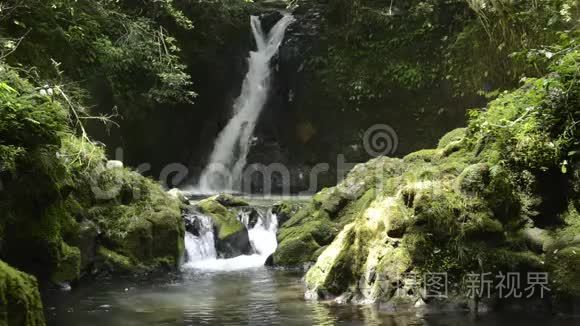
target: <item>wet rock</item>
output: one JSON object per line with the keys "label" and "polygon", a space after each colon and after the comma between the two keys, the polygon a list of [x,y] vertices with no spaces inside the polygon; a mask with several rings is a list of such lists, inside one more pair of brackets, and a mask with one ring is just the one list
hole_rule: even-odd
{"label": "wet rock", "polygon": [[299,209],[304,206],[304,203],[296,202],[288,200],[274,204],[272,208],[272,214],[276,214],[278,221],[278,225],[281,226],[287,221],[295,214],[296,214]]}
{"label": "wet rock", "polygon": [[261,214],[257,208],[253,207],[249,207],[244,209],[240,212],[239,219],[246,225],[248,229],[253,229],[256,224],[260,218],[263,218],[262,214]]}
{"label": "wet rock", "polygon": [[196,236],[200,236],[202,228],[202,223],[199,217],[200,216],[193,215],[189,215],[184,218],[185,228],[185,230]]}
{"label": "wet rock", "polygon": [[[203,214],[210,217],[214,224],[214,233],[216,236],[216,248],[220,257],[229,258],[251,253],[252,249],[247,229],[237,218],[237,213],[234,209],[229,209],[218,201],[219,196],[215,196],[201,201],[196,204],[196,208]],[[221,197],[225,199],[230,197]]]}
{"label": "wet rock", "polygon": [[274,259],[273,254],[269,256],[268,257],[265,262],[265,266],[274,266]]}
{"label": "wet rock", "polygon": [[265,13],[260,16],[261,23],[264,33],[268,33],[271,29],[283,16],[279,11],[270,11],[272,12]]}
{"label": "wet rock", "polygon": [[170,189],[167,193],[169,196],[180,201],[181,203],[186,204],[188,203],[188,201],[184,194],[181,190],[177,188]]}
{"label": "wet rock", "polygon": [[226,207],[233,207],[250,206],[247,202],[240,198],[229,194],[220,194],[210,198],[211,199]]}

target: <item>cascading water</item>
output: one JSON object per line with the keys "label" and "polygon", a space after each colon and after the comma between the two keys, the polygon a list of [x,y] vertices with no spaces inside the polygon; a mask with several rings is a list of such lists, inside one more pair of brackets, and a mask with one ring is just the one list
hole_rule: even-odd
{"label": "cascading water", "polygon": [[243,82],[241,94],[234,103],[234,115],[219,135],[215,142],[213,151],[208,164],[201,174],[198,186],[202,192],[209,193],[220,191],[233,191],[240,190],[242,174],[250,147],[250,142],[259,116],[267,99],[270,83],[271,68],[270,61],[277,52],[284,37],[285,29],[295,20],[291,14],[285,14],[272,28],[268,34],[264,34],[259,17],[251,16],[251,28],[257,47],[257,51],[251,51],[248,59],[249,69]]}
{"label": "cascading water", "polygon": [[268,257],[275,252],[277,245],[276,235],[278,223],[277,222],[277,216],[268,209],[264,212],[259,213],[258,219],[252,224],[246,212],[240,212],[237,217],[244,225],[247,229],[249,238],[254,254],[250,255],[243,255],[232,258],[224,259],[218,259],[215,247],[213,225],[210,218],[202,215],[196,215],[196,219],[200,221],[198,236],[186,231],[185,242],[185,246],[187,258],[183,268],[207,271],[228,271],[259,267],[263,266]]}
{"label": "cascading water", "polygon": [[194,217],[185,217],[189,219],[195,219],[195,221],[190,221],[190,223],[198,223],[198,236],[186,231],[185,240],[185,246],[187,257],[187,261],[198,261],[212,259],[217,259],[217,253],[215,248],[215,244],[212,219],[203,215],[199,215]]}

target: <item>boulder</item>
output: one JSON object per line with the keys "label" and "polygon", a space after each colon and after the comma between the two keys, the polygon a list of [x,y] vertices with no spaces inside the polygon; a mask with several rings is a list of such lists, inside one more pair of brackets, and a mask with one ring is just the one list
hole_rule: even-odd
{"label": "boulder", "polygon": [[229,258],[251,253],[252,249],[247,230],[243,224],[237,219],[237,212],[228,208],[218,201],[219,197],[214,196],[196,203],[196,207],[200,213],[207,215],[211,218],[215,226],[216,244],[216,248],[220,257]]}
{"label": "boulder", "polygon": [[233,196],[233,195],[223,193],[218,195],[211,197],[211,199],[226,207],[236,207],[249,206],[248,202],[238,197]]}

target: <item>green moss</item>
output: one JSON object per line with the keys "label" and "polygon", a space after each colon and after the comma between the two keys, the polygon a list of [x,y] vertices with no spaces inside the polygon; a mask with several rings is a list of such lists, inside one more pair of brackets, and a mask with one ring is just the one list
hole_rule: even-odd
{"label": "green moss", "polygon": [[79,248],[69,246],[64,242],[60,245],[62,245],[61,256],[58,261],[58,265],[56,270],[53,274],[51,278],[53,282],[58,283],[77,280],[79,278],[80,274],[81,254]]}
{"label": "green moss", "polygon": [[229,207],[234,207],[249,206],[249,203],[241,198],[228,194],[221,194],[211,197],[211,198],[219,203],[224,206]]}
{"label": "green moss", "polygon": [[0,261],[0,324],[10,326],[41,326],[45,325],[43,311],[43,307],[38,289],[38,285],[36,279],[32,276],[14,269],[2,261]]}
{"label": "green moss", "polygon": [[202,213],[209,215],[217,226],[219,239],[225,239],[244,230],[244,226],[237,218],[236,213],[228,209],[213,198],[209,198],[196,203]]}
{"label": "green moss", "polygon": [[111,272],[125,274],[138,272],[143,270],[143,268],[134,263],[130,258],[111,250],[101,246],[97,250],[97,262],[103,266],[100,268],[104,268]]}
{"label": "green moss", "polygon": [[469,166],[465,169],[459,176],[456,181],[456,188],[458,192],[468,195],[475,196],[483,194],[486,190],[490,182],[490,169],[488,164],[484,163],[480,163]]}
{"label": "green moss", "polygon": [[463,140],[466,134],[466,128],[458,128],[449,132],[442,137],[440,139],[437,147],[438,149],[442,149],[446,148],[449,144],[459,141]]}
{"label": "green moss", "polygon": [[426,149],[411,153],[410,153],[402,159],[406,162],[412,163],[417,162],[431,162],[435,160],[439,157],[440,152],[436,149]]}
{"label": "green moss", "polygon": [[[322,248],[330,244],[342,227],[357,218],[369,206],[375,195],[375,190],[368,190],[357,198],[351,198],[339,187],[325,189],[317,194],[308,205],[302,208],[286,222],[282,226],[278,233],[278,248],[274,256],[275,264],[284,266],[301,265],[305,263],[315,261],[320,253]],[[352,171],[351,178],[364,179],[361,171]],[[367,171],[372,176],[374,172]],[[347,183],[352,180],[347,179]]]}
{"label": "green moss", "polygon": [[92,185],[93,201],[97,203],[87,211],[88,218],[104,230],[105,241],[111,245],[114,250],[146,266],[156,267],[158,258],[170,262],[173,267],[177,266],[184,252],[183,238],[185,233],[184,226],[181,216],[181,207],[179,201],[167,195],[159,185],[135,172],[123,169],[104,170],[90,181]]}

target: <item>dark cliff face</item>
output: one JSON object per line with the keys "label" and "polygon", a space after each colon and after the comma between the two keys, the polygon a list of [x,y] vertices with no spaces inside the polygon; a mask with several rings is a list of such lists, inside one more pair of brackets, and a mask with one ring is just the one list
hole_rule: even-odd
{"label": "dark cliff face", "polygon": [[[465,109],[479,104],[480,99],[476,96],[455,97],[450,85],[444,81],[411,90],[395,83],[387,87],[377,86],[371,90],[374,94],[365,100],[351,99],[331,86],[345,81],[355,68],[327,67],[332,51],[340,50],[356,53],[356,45],[344,45],[337,35],[340,27],[329,21],[329,4],[308,3],[300,6],[293,13],[296,20],[287,30],[285,39],[273,64],[274,68],[270,96],[261,116],[255,135],[256,140],[248,159],[248,163],[259,163],[263,164],[282,163],[290,173],[290,191],[297,192],[308,189],[312,191],[336,184],[342,177],[349,163],[364,162],[376,154],[365,151],[364,140],[366,131],[378,124],[386,124],[392,128],[393,133],[388,137],[396,145],[386,155],[401,157],[418,149],[433,147],[438,139],[448,131],[465,124]],[[311,190],[309,177],[313,168],[320,164],[328,164],[325,172],[316,174],[315,187]],[[272,180],[274,191],[283,191],[283,179],[279,176]],[[253,191],[262,191],[263,180],[255,176]],[[405,57],[419,61],[412,52],[397,55],[392,61]],[[389,54],[377,49],[373,56],[389,56]],[[324,72],[320,71],[321,62],[327,65]],[[347,163],[340,167],[339,160]],[[358,87],[355,80],[351,88]],[[360,79],[366,78],[364,71]],[[383,37],[389,41],[389,35]]]}
{"label": "dark cliff face", "polygon": [[[284,41],[272,62],[271,88],[268,100],[261,114],[247,164],[259,163],[268,166],[278,162],[289,175],[273,173],[272,192],[290,191],[294,193],[306,190],[314,191],[335,184],[352,163],[367,161],[374,153],[368,153],[363,145],[366,130],[377,124],[388,124],[393,130],[392,140],[398,145],[386,154],[393,156],[402,156],[412,151],[433,146],[438,138],[447,131],[464,124],[466,108],[476,106],[478,98],[454,98],[452,88],[444,81],[425,87],[410,90],[395,83],[386,87],[382,84],[370,89],[373,94],[361,100],[353,99],[336,85],[342,83],[353,89],[357,89],[356,67],[336,67],[331,59],[334,50],[356,55],[357,45],[343,42],[340,36],[341,26],[329,20],[332,16],[328,4],[312,2],[300,5],[292,11],[296,21],[288,27]],[[174,179],[176,183],[195,182],[206,162],[217,136],[232,115],[232,104],[238,95],[247,67],[248,52],[255,47],[249,24],[249,14],[261,15],[263,29],[268,30],[282,17],[277,8],[251,7],[239,13],[227,24],[221,24],[218,29],[201,25],[198,30],[176,35],[183,47],[182,55],[193,78],[194,88],[199,95],[193,105],[166,106],[144,111],[142,116],[123,121],[122,132],[104,139],[114,157],[116,146],[124,149],[123,158],[128,165],[135,167],[147,162],[148,173],[156,178],[170,164],[176,163],[189,170],[186,176]],[[256,173],[252,178],[251,192],[261,192],[268,190],[260,176]],[[312,182],[309,177],[313,167],[323,167]],[[411,52],[398,55],[393,61],[406,57],[418,61]],[[212,33],[216,35],[210,42],[199,34]],[[382,49],[369,56],[391,56]],[[369,72],[361,71],[360,78],[367,79]],[[389,35],[382,35],[383,40],[389,40]],[[346,164],[339,166],[340,159]]]}

